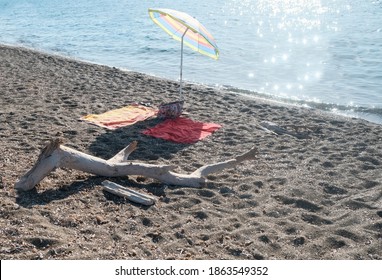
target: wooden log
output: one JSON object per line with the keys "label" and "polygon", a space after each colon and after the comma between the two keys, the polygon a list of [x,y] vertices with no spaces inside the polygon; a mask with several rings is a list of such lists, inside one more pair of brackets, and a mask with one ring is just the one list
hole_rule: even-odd
{"label": "wooden log", "polygon": [[218,172],[224,169],[233,167],[243,161],[254,159],[257,153],[257,149],[253,148],[249,151],[232,159],[222,162],[205,165],[190,174],[184,174],[173,172],[176,166],[166,165],[157,165],[144,163],[130,162],[127,159],[131,152],[135,150],[137,144],[134,142],[122,150],[108,161],[70,148],[63,145],[61,140],[57,139],[50,142],[42,151],[35,165],[23,176],[15,183],[14,189],[24,191],[31,190],[45,177],[56,168],[65,168],[74,169],[101,176],[110,177],[116,177],[132,175],[139,175],[159,180],[165,184],[192,187],[200,187],[206,184],[206,176],[211,173]]}

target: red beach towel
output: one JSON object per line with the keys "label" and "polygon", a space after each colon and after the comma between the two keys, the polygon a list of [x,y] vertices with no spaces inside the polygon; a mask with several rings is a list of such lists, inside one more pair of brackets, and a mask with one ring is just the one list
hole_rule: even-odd
{"label": "red beach towel", "polygon": [[179,117],[175,119],[168,119],[152,128],[147,129],[142,132],[143,134],[166,140],[172,141],[178,143],[192,144],[208,136],[221,127],[221,125],[213,123],[206,123],[198,122],[185,118]]}

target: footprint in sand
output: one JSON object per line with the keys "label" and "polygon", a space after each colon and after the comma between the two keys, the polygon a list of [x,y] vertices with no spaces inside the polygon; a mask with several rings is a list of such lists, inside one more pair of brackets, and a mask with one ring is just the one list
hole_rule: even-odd
{"label": "footprint in sand", "polygon": [[382,211],[377,211],[377,215],[382,218]]}
{"label": "footprint in sand", "polygon": [[344,229],[340,229],[336,231],[335,234],[340,236],[354,241],[357,242],[361,239],[358,235],[350,231]]}
{"label": "footprint in sand", "polygon": [[331,185],[325,182],[321,183],[319,183],[319,185],[324,187],[323,190],[326,193],[332,195],[343,195],[347,193],[347,190],[346,190],[342,188],[337,187],[333,185]]}
{"label": "footprint in sand", "polygon": [[347,207],[352,210],[365,209],[374,209],[376,208],[366,203],[360,201],[354,200],[349,200],[344,203],[346,207]]}
{"label": "footprint in sand", "polygon": [[380,162],[376,159],[372,157],[368,156],[360,156],[362,157],[358,157],[357,159],[363,162],[371,163],[372,164],[376,166],[379,166],[380,164]]}
{"label": "footprint in sand", "polygon": [[215,196],[215,193],[209,190],[200,190],[196,193],[199,193],[197,194],[203,197],[210,198],[211,198]]}
{"label": "footprint in sand", "polygon": [[315,204],[303,199],[296,199],[283,196],[279,195],[281,196],[275,196],[274,198],[279,201],[283,204],[288,205],[294,204],[295,207],[307,210],[311,212],[316,212],[320,210],[321,208],[321,207]]}
{"label": "footprint in sand", "polygon": [[151,227],[153,226],[153,222],[148,218],[144,217],[141,221],[143,225],[147,227]]}
{"label": "footprint in sand", "polygon": [[59,243],[59,241],[55,239],[42,237],[31,237],[33,238],[28,238],[27,241],[33,245],[38,249],[44,249],[53,245],[55,245]]}
{"label": "footprint in sand", "polygon": [[201,220],[204,220],[208,218],[208,214],[206,212],[202,211],[198,211],[194,213],[194,217]]}
{"label": "footprint in sand", "polygon": [[201,203],[203,202],[199,199],[195,198],[188,198],[184,200],[182,197],[181,201],[179,201],[172,206],[175,209],[183,209],[192,208],[192,207]]}
{"label": "footprint in sand", "polygon": [[382,230],[382,222],[377,222],[365,227],[365,228],[376,232],[380,234],[381,234]]}
{"label": "footprint in sand", "polygon": [[311,224],[313,224],[319,226],[333,224],[333,222],[329,220],[322,218],[316,215],[310,214],[302,214],[302,220]]}
{"label": "footprint in sand", "polygon": [[364,188],[369,189],[373,188],[379,185],[380,184],[379,182],[366,180],[364,184],[363,185]]}
{"label": "footprint in sand", "polygon": [[162,237],[160,233],[148,233],[146,236],[150,238],[151,238],[152,242],[154,243],[158,243],[164,240],[164,239],[163,235]]}
{"label": "footprint in sand", "polygon": [[305,244],[305,238],[303,237],[297,237],[299,238],[295,238],[293,241],[293,245],[296,246],[301,246]]}
{"label": "footprint in sand", "polygon": [[333,237],[330,237],[326,239],[326,244],[327,242],[329,246],[334,249],[339,249],[347,245],[345,241],[338,239],[337,239]]}

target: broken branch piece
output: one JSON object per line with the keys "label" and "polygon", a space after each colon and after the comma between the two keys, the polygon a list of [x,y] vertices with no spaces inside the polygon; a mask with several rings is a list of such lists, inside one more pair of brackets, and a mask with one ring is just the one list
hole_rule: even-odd
{"label": "broken branch piece", "polygon": [[131,201],[148,206],[155,204],[155,198],[152,197],[148,195],[141,193],[135,191],[127,188],[115,183],[106,180],[102,182],[103,188],[104,190],[122,197],[124,197]]}

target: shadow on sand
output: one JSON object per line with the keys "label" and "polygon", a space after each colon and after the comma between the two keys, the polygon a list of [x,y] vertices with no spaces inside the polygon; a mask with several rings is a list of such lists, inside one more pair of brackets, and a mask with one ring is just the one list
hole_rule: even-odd
{"label": "shadow on sand", "polygon": [[117,129],[118,130],[110,130],[97,137],[95,141],[88,147],[91,154],[101,158],[108,159],[112,157],[129,144],[134,141],[138,142],[137,149],[128,157],[132,160],[146,161],[153,160],[153,161],[161,159],[161,158],[166,160],[171,159],[173,155],[189,146],[191,144],[186,144],[176,143],[145,135],[141,132],[147,128],[151,128],[163,121],[159,119],[151,119],[129,126]]}

